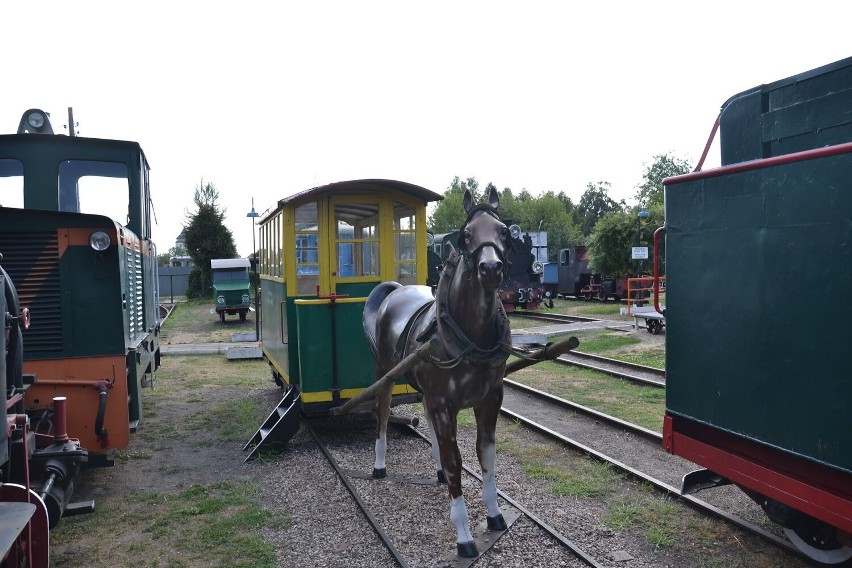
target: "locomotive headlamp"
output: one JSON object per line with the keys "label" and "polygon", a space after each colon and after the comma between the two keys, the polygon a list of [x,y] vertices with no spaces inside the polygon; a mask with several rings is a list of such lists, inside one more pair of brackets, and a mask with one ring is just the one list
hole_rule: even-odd
{"label": "locomotive headlamp", "polygon": [[250,302],[250,298],[248,294],[243,294],[241,300],[242,298],[242,304],[244,305],[248,305]]}
{"label": "locomotive headlamp", "polygon": [[89,243],[93,250],[100,252],[106,250],[110,246],[111,242],[109,235],[103,231],[95,231],[90,235],[89,239]]}
{"label": "locomotive headlamp", "polygon": [[26,111],[21,117],[18,128],[17,134],[54,134],[53,132],[48,113],[40,109],[34,108]]}
{"label": "locomotive headlamp", "polygon": [[225,303],[225,297],[222,295],[221,295],[217,297],[217,304],[222,305],[226,304]]}
{"label": "locomotive headlamp", "polygon": [[39,129],[44,125],[45,119],[44,114],[39,111],[35,111],[30,113],[27,118],[27,121],[30,126],[34,128]]}
{"label": "locomotive headlamp", "polygon": [[521,234],[521,228],[516,224],[512,224],[509,228],[512,238],[519,238]]}
{"label": "locomotive headlamp", "polygon": [[541,274],[543,271],[543,265],[544,264],[539,261],[535,261],[532,265],[532,269],[535,274]]}

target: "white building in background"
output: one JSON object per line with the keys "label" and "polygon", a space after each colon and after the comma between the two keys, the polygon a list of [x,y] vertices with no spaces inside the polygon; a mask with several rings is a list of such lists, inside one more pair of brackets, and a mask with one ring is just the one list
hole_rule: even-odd
{"label": "white building in background", "polygon": [[192,266],[192,260],[190,256],[186,254],[186,250],[185,236],[186,230],[184,227],[176,239],[174,249],[178,254],[170,257],[169,266],[175,267],[184,266]]}

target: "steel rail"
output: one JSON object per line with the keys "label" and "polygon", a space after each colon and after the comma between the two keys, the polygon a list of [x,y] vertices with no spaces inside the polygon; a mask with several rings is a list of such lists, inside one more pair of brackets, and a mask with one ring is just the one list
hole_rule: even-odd
{"label": "steel rail", "polygon": [[534,396],[559,407],[581,413],[614,426],[622,428],[647,439],[657,442],[662,442],[662,434],[660,433],[638,425],[604,413],[586,406],[559,397],[509,379],[504,379],[504,385],[522,392],[528,395]]}
{"label": "steel rail", "polygon": [[601,461],[612,465],[636,479],[649,483],[669,496],[683,501],[700,512],[711,514],[755,535],[765,539],[777,546],[795,554],[801,558],[800,552],[789,542],[759,527],[691,495],[682,495],[678,489],[641,471],[560,433],[546,427],[511,410],[501,407],[501,413],[512,420],[520,423],[532,430],[558,441],[567,446],[576,449]]}
{"label": "steel rail", "polygon": [[370,512],[368,507],[361,498],[357,490],[350,481],[348,475],[342,470],[337,462],[314,429],[307,420],[303,420],[302,423],[313,437],[318,446],[334,469],[338,476],[352,496],[383,544],[388,550],[398,564],[403,568],[408,568],[409,565],[380,524]]}
{"label": "steel rail", "polygon": [[[573,352],[566,355],[561,356],[554,360],[558,364],[574,366],[593,370],[607,374],[633,382],[657,388],[665,388],[664,371],[650,367],[600,357],[596,359],[599,363],[604,363],[607,365],[618,366],[659,376],[662,373],[663,380],[652,379],[628,372],[620,371],[612,368],[608,368],[600,364],[588,363],[571,359],[571,356],[576,354]],[[577,353],[578,358],[597,357],[582,353]]]}
{"label": "steel rail", "polygon": [[[576,544],[520,503],[508,495],[503,490],[497,489],[498,495],[521,512],[535,524],[546,532],[563,546],[572,552],[575,556],[588,565],[594,568],[605,568]],[[482,477],[467,465],[462,463],[463,469],[471,476],[482,482]],[[426,442],[431,445],[431,442],[427,436],[412,426],[408,426],[412,431]]]}
{"label": "steel rail", "polygon": [[601,321],[600,318],[596,318],[555,313],[517,312],[511,312],[508,314],[512,317],[524,317],[529,319],[569,324],[574,323],[594,322]]}

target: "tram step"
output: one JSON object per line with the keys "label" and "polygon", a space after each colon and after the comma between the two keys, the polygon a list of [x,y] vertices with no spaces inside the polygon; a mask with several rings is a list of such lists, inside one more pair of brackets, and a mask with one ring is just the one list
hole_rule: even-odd
{"label": "tram step", "polygon": [[287,442],[298,431],[301,415],[301,399],[295,388],[291,388],[278,404],[251,439],[244,447],[243,451],[251,449],[250,453],[244,461],[248,462],[256,457],[259,451],[279,449],[284,446]]}

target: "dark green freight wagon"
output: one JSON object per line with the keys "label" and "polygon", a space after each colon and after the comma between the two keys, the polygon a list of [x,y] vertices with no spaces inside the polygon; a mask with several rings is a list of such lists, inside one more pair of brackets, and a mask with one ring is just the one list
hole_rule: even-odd
{"label": "dark green freight wagon", "polygon": [[845,325],[852,317],[852,117],[852,58],[737,95],[727,102],[721,112],[723,167],[665,180],[667,299],[667,395],[664,443],[669,451],[694,461],[716,475],[699,471],[684,480],[685,493],[719,476],[740,486],[783,526],[793,542],[812,559],[833,564],[852,557],[852,351]]}

